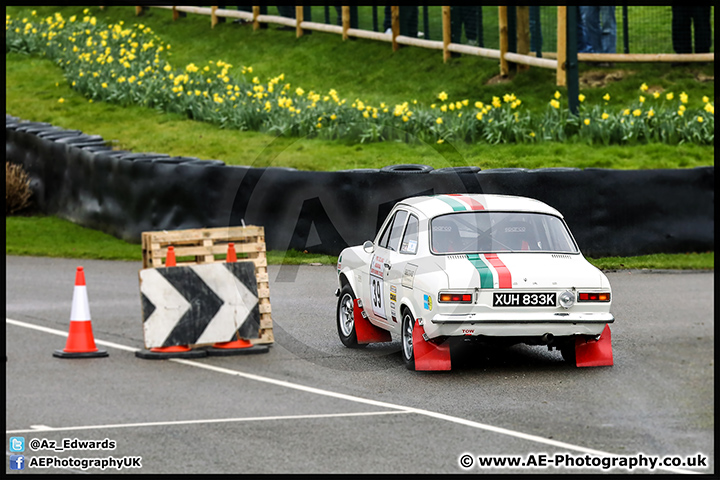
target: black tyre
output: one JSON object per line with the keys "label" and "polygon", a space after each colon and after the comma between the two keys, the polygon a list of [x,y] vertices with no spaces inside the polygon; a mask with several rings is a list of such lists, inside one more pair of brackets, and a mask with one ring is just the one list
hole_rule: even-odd
{"label": "black tyre", "polygon": [[409,310],[405,309],[403,312],[402,320],[401,343],[401,352],[405,366],[410,370],[415,370],[415,364],[413,342],[413,336],[412,336],[415,320]]}
{"label": "black tyre", "polygon": [[396,165],[385,166],[379,170],[382,172],[400,173],[413,174],[418,174],[431,172],[435,169],[431,166],[419,164],[398,164]]}
{"label": "black tyre", "polygon": [[354,304],[355,296],[351,286],[347,283],[342,289],[339,296],[336,312],[337,327],[339,338],[344,345],[349,348],[361,348],[366,346],[358,344],[354,320]]}

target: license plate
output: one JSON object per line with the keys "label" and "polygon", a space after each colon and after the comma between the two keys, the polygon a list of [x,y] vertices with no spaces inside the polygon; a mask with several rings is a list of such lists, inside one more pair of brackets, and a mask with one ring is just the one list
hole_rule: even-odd
{"label": "license plate", "polygon": [[495,307],[552,307],[556,306],[556,293],[537,293],[527,292],[521,293],[507,292],[494,292],[493,305]]}

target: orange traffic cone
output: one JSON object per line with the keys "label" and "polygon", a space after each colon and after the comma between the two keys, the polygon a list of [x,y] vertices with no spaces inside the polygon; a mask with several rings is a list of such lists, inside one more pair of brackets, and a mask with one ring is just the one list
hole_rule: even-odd
{"label": "orange traffic cone", "polygon": [[197,349],[192,349],[186,345],[176,345],[178,346],[158,347],[154,347],[148,350],[138,350],[134,353],[136,357],[146,359],[159,359],[182,358],[201,358],[207,356],[207,352],[205,350]]}
{"label": "orange traffic cone", "polygon": [[254,345],[249,341],[238,337],[237,339],[233,341],[216,343],[206,350],[208,356],[221,356],[242,355],[262,353],[268,353],[270,348],[266,345]]}
{"label": "orange traffic cone", "polygon": [[232,242],[228,244],[228,250],[226,260],[227,263],[232,263],[237,262],[237,257],[234,245]]}
{"label": "orange traffic cone", "polygon": [[58,350],[54,351],[53,356],[61,358],[77,358],[100,357],[108,356],[107,351],[98,349],[95,344],[92,331],[90,313],[85,279],[83,267],[77,267],[68,338],[64,350]]}
{"label": "orange traffic cone", "polygon": [[174,249],[173,245],[169,246],[167,251],[165,265],[167,267],[175,267],[176,265],[176,259]]}

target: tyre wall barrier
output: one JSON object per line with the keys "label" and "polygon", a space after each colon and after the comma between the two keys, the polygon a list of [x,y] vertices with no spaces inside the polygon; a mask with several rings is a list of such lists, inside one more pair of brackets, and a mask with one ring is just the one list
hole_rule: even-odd
{"label": "tyre wall barrier", "polygon": [[272,167],[226,166],[223,161],[109,150],[100,137],[60,129],[46,123],[26,122],[6,115],[6,160],[23,165],[29,175],[36,204],[39,210],[138,244],[143,231],[232,226],[247,224],[264,226],[268,250],[296,249],[336,255],[345,247],[372,239],[395,202],[411,196],[446,193],[510,194],[536,198],[558,209],[564,216],[582,251],[589,256],[629,256],[657,253],[700,252],[714,250],[714,167],[650,170],[574,169],[495,169],[459,168],[439,169],[411,164],[394,168],[317,172]]}

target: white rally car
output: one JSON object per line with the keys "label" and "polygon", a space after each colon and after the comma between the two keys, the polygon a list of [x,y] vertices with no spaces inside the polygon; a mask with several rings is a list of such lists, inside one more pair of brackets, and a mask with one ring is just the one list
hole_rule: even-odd
{"label": "white rally car", "polygon": [[448,194],[409,198],[396,204],[381,227],[374,241],[344,249],[338,259],[337,322],[338,334],[343,344],[352,348],[375,342],[391,341],[391,332],[400,335],[403,360],[410,370],[450,370],[449,338],[454,337],[470,338],[484,342],[523,343],[559,349],[565,359],[580,366],[613,365],[609,326],[615,320],[610,311],[612,295],[608,278],[582,256],[561,214],[550,206],[530,198],[501,195]]}

